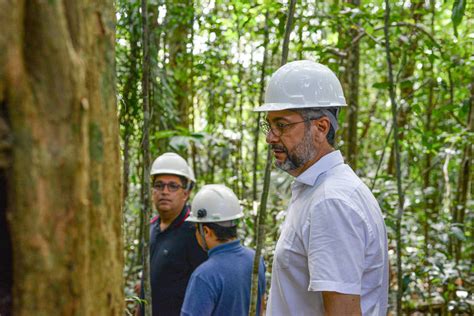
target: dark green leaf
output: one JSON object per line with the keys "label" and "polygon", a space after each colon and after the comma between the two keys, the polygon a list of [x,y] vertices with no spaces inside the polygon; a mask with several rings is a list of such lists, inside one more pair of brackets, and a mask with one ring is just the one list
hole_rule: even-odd
{"label": "dark green leaf", "polygon": [[461,22],[463,18],[465,11],[466,5],[466,1],[464,0],[455,0],[453,4],[451,19],[452,20],[455,34],[457,37],[457,28]]}
{"label": "dark green leaf", "polygon": [[389,85],[389,83],[387,82],[377,82],[372,85],[373,88],[380,89],[388,89]]}

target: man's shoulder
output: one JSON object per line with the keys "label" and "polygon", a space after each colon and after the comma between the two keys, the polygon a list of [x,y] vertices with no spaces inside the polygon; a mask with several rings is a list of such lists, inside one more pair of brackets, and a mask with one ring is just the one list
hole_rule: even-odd
{"label": "man's shoulder", "polygon": [[193,223],[187,222],[183,222],[181,225],[173,227],[176,232],[174,236],[188,240],[188,242],[195,239],[195,227]]}
{"label": "man's shoulder", "polygon": [[319,201],[331,199],[350,201],[354,198],[355,193],[367,194],[372,195],[372,194],[368,188],[362,180],[349,166],[344,164],[332,169],[323,176],[318,184],[313,188],[313,195]]}
{"label": "man's shoulder", "polygon": [[246,246],[242,246],[242,252],[246,255],[252,258],[252,262],[255,255],[256,251],[253,249]]}
{"label": "man's shoulder", "polygon": [[219,273],[218,265],[212,257],[210,257],[199,265],[192,274],[194,278],[199,278],[206,281],[210,279],[212,277]]}
{"label": "man's shoulder", "polygon": [[183,221],[181,224],[176,226],[176,228],[180,228],[194,231],[195,229],[195,225],[192,223],[187,221]]}

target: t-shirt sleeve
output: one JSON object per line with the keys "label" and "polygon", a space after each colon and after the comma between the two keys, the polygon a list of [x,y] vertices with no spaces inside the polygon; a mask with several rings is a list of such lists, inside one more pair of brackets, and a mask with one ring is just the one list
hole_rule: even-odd
{"label": "t-shirt sleeve", "polygon": [[216,295],[212,289],[206,281],[194,273],[191,277],[187,287],[183,304],[181,310],[181,316],[189,316],[194,315],[198,316],[207,315],[211,315],[215,307]]}
{"label": "t-shirt sleeve", "polygon": [[309,291],[334,291],[339,293],[361,295],[361,280],[364,267],[365,247],[368,236],[368,229],[366,223],[358,212],[345,202],[341,200],[324,200],[311,211],[309,227],[308,263],[310,278]]}

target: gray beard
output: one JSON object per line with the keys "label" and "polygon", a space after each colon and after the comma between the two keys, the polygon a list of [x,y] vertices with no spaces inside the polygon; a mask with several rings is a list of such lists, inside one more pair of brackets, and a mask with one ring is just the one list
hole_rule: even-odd
{"label": "gray beard", "polygon": [[290,153],[285,146],[274,146],[280,149],[284,150],[287,156],[283,162],[275,162],[276,167],[286,172],[294,170],[302,166],[317,154],[316,150],[312,142],[310,130],[305,129],[304,137],[301,142],[296,145]]}

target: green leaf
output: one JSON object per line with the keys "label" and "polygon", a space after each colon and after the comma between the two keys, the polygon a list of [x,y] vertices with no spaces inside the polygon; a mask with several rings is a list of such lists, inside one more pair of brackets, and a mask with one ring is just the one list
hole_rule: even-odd
{"label": "green leaf", "polygon": [[191,137],[197,139],[204,139],[205,135],[203,133],[199,133],[198,132],[194,133],[191,133]]}
{"label": "green leaf", "polygon": [[159,131],[155,133],[155,138],[158,139],[162,139],[169,138],[176,135],[177,133],[177,131],[171,130],[162,130],[164,131]]}
{"label": "green leaf", "polygon": [[453,23],[454,31],[454,32],[457,37],[457,28],[461,22],[463,18],[466,6],[466,1],[464,0],[455,0],[453,4],[451,19]]}
{"label": "green leaf", "polygon": [[186,149],[189,145],[189,138],[184,136],[173,136],[170,141],[170,145],[173,149],[178,151],[181,150]]}
{"label": "green leaf", "polygon": [[373,88],[380,89],[386,89],[390,86],[388,82],[377,82],[372,85]]}
{"label": "green leaf", "polygon": [[408,288],[411,281],[410,275],[404,275],[402,279],[402,284],[403,292],[405,292]]}

